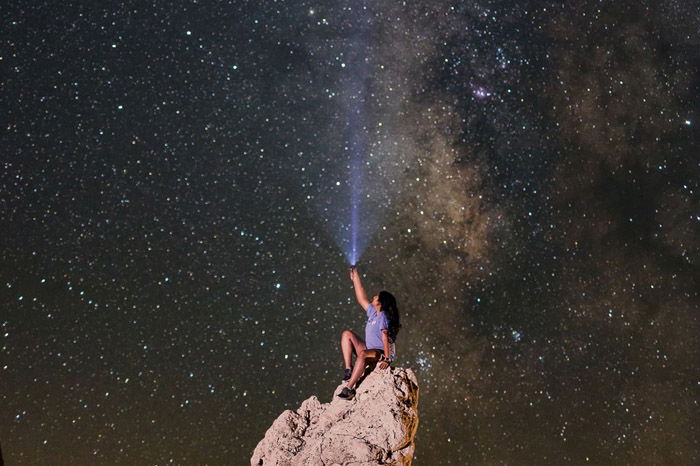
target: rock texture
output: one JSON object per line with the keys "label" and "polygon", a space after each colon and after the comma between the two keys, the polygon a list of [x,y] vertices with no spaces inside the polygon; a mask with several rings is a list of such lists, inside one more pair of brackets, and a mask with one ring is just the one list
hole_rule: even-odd
{"label": "rock texture", "polygon": [[415,446],[413,442],[418,424],[418,386],[413,370],[401,368],[385,370],[374,369],[358,386],[355,398],[349,401],[336,397],[344,385],[338,386],[330,403],[321,404],[317,397],[313,396],[303,402],[297,411],[285,410],[273,423],[255,449],[251,461],[251,466],[294,465],[329,466],[411,465]]}

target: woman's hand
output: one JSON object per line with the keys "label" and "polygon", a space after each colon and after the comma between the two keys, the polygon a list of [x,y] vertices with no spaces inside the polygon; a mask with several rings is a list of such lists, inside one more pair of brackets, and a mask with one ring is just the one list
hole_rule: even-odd
{"label": "woman's hand", "polygon": [[382,370],[386,369],[390,364],[391,362],[391,358],[384,355],[385,354],[380,354],[379,358],[379,362],[378,367]]}
{"label": "woman's hand", "polygon": [[350,270],[350,278],[353,283],[358,276],[358,275],[356,267],[351,267]]}

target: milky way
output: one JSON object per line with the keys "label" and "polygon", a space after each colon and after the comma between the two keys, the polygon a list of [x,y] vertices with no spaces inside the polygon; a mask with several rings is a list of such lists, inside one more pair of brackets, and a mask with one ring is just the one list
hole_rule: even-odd
{"label": "milky way", "polygon": [[700,367],[699,232],[700,15],[693,2],[585,1],[570,5],[540,2],[247,2],[103,3],[13,2],[0,15],[0,87],[2,170],[0,178],[2,375],[0,439],[8,464],[244,464],[276,416],[314,394],[327,402],[343,374],[338,337],[345,327],[362,333],[362,312],[355,303],[342,245],[349,218],[353,165],[361,175],[360,221],[365,249],[358,266],[369,293],[385,288],[397,296],[403,326],[397,342],[398,364],[415,370],[422,392],[415,464],[696,464],[700,458],[697,429]]}

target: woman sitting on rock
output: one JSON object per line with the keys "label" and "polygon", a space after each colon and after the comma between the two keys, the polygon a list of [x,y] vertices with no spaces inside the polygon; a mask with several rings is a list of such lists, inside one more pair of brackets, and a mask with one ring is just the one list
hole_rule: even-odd
{"label": "woman sitting on rock", "polygon": [[[379,360],[379,368],[383,370],[387,368],[395,356],[395,348],[394,344],[398,331],[401,326],[396,301],[393,295],[386,291],[382,291],[377,295],[370,302],[363,287],[357,270],[354,266],[350,271],[350,277],[353,283],[357,301],[367,314],[367,320],[365,328],[365,340],[350,330],[343,331],[341,338],[341,345],[345,366],[343,381],[348,381],[347,385],[338,396],[345,399],[350,400],[355,396],[355,386],[364,372],[367,363]],[[357,357],[353,368],[351,371],[352,356],[353,350]]]}

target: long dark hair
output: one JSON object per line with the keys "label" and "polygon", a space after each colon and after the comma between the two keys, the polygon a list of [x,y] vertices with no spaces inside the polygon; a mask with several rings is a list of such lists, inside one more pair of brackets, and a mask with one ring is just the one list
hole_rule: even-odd
{"label": "long dark hair", "polygon": [[381,311],[385,313],[388,323],[388,335],[391,341],[394,342],[401,326],[398,309],[395,297],[390,293],[386,291],[379,291],[378,299],[381,304]]}

